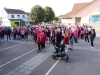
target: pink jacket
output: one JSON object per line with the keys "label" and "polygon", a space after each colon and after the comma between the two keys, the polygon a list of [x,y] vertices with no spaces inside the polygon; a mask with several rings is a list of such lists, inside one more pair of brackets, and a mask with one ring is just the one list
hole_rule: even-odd
{"label": "pink jacket", "polygon": [[37,35],[41,33],[41,31],[40,30],[36,30],[33,32]]}
{"label": "pink jacket", "polygon": [[78,37],[78,30],[75,30],[74,33],[74,37]]}
{"label": "pink jacket", "polygon": [[84,34],[84,30],[81,30],[81,34]]}
{"label": "pink jacket", "polygon": [[41,36],[41,40],[42,38],[41,43],[47,42],[46,41],[46,34],[42,32],[43,33],[38,34],[38,36]]}
{"label": "pink jacket", "polygon": [[21,35],[24,35],[25,33],[25,31],[23,30],[21,30]]}
{"label": "pink jacket", "polygon": [[0,33],[2,33],[2,29],[0,29]]}

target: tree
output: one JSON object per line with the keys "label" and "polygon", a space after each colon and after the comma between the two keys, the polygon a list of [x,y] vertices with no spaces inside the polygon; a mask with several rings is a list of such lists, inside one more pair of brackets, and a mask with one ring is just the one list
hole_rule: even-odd
{"label": "tree", "polygon": [[55,14],[51,7],[47,6],[44,8],[45,14],[45,20],[43,21],[48,22],[53,21],[55,17]]}
{"label": "tree", "polygon": [[0,18],[0,26],[2,23],[2,18]]}
{"label": "tree", "polygon": [[55,16],[54,21],[58,22],[58,17],[56,17]]}
{"label": "tree", "polygon": [[40,6],[38,5],[36,5],[32,7],[30,15],[31,21],[34,23],[39,23],[44,21],[45,15],[44,9]]}
{"label": "tree", "polygon": [[61,22],[61,17],[63,15],[58,16],[58,22]]}
{"label": "tree", "polygon": [[56,16],[54,19],[54,21],[59,22],[61,22],[61,14],[60,16]]}

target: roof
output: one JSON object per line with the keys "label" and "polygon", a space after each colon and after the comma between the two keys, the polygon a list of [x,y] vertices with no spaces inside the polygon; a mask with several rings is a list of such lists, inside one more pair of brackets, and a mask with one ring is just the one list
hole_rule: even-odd
{"label": "roof", "polygon": [[80,3],[75,3],[73,7],[72,11],[64,15],[64,16],[69,17],[67,16],[72,16],[72,15],[80,10],[86,6],[93,2],[94,1],[90,2]]}
{"label": "roof", "polygon": [[12,9],[4,8],[7,13],[12,14],[26,14],[26,12],[22,11],[24,10],[16,9]]}
{"label": "roof", "polygon": [[25,13],[29,16],[30,13],[28,12]]}

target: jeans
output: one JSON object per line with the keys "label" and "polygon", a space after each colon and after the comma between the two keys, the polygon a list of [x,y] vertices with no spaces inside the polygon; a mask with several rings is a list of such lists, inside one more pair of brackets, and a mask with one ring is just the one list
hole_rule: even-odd
{"label": "jeans", "polygon": [[8,37],[10,41],[11,39],[10,35],[7,35],[7,40],[8,42]]}

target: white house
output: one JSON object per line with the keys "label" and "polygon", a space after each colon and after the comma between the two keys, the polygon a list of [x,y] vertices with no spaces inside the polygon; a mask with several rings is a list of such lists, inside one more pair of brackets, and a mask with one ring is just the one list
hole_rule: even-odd
{"label": "white house", "polygon": [[12,9],[4,8],[1,16],[2,18],[3,23],[1,24],[4,26],[13,26],[18,25],[23,26],[27,24],[28,24],[29,20],[30,20],[29,15],[30,14],[25,12],[25,11],[18,9]]}

